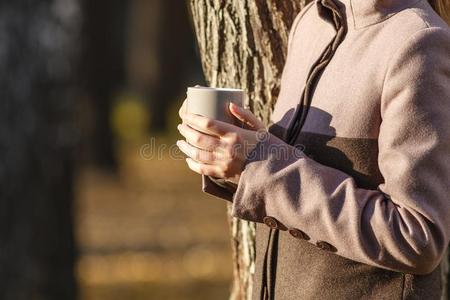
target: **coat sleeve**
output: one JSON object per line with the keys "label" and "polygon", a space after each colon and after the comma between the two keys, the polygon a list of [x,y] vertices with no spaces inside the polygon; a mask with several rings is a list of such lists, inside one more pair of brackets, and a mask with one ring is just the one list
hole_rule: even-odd
{"label": "coat sleeve", "polygon": [[217,197],[231,202],[233,198],[233,195],[236,190],[236,187],[234,186],[229,185],[227,181],[223,179],[211,177],[212,176],[202,175],[202,191],[209,194]]}
{"label": "coat sleeve", "polygon": [[[209,194],[228,201],[232,202],[233,194],[236,189],[235,185],[230,183],[223,179],[215,178],[210,176],[202,175],[202,191]],[[305,6],[295,18],[292,25],[289,33],[288,42],[288,52],[291,47],[291,42],[296,31],[298,25],[303,16],[314,4],[314,0]]]}
{"label": "coat sleeve", "polygon": [[378,162],[384,181],[374,190],[359,188],[352,177],[342,171],[318,163],[299,150],[270,134],[258,143],[248,159],[232,200],[232,216],[261,223],[268,217],[278,222],[281,229],[301,230],[311,238],[307,241],[320,247],[324,243],[329,246],[324,248],[352,260],[391,270],[415,274],[426,274],[432,272],[440,262],[449,243],[450,219],[450,31],[442,28],[426,28],[411,36],[392,57],[387,69],[381,102],[381,121],[378,140],[379,151]]}

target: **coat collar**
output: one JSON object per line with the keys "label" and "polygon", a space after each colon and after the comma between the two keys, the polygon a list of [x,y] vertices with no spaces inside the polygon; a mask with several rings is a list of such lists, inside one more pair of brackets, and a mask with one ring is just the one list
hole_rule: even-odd
{"label": "coat collar", "polygon": [[322,18],[326,18],[326,14],[321,14],[319,10],[323,9],[323,5],[332,2],[342,10],[345,13],[348,29],[359,29],[381,22],[404,9],[407,8],[420,1],[427,1],[425,0],[314,0],[316,8],[318,9],[320,14]]}

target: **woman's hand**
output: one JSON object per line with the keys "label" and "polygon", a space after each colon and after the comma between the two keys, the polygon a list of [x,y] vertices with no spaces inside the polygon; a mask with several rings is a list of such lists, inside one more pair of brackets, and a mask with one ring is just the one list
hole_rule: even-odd
{"label": "woman's hand", "polygon": [[177,127],[186,140],[181,140],[177,141],[177,145],[183,153],[189,157],[186,160],[190,169],[200,174],[220,178],[226,179],[237,184],[248,154],[256,145],[258,141],[257,136],[257,130],[264,129],[264,124],[255,117],[250,111],[242,108],[230,102],[229,111],[246,126],[246,129],[224,122],[207,118],[199,115],[187,113],[185,108],[186,106],[185,101],[179,111],[182,122]]}

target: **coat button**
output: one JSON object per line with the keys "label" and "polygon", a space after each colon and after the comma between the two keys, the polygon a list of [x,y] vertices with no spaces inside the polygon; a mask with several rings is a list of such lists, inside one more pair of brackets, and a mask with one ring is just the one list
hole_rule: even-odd
{"label": "coat button", "polygon": [[317,247],[323,250],[333,252],[337,252],[337,249],[335,247],[328,243],[324,241],[317,241],[316,244]]}
{"label": "coat button", "polygon": [[282,231],[286,231],[287,229],[287,227],[275,218],[270,216],[266,216],[263,218],[263,222],[269,227],[273,229],[277,229]]}
{"label": "coat button", "polygon": [[273,229],[277,229],[278,227],[278,223],[276,219],[272,217],[268,216],[266,216],[263,218],[263,222],[269,227]]}
{"label": "coat button", "polygon": [[310,240],[310,238],[307,234],[300,230],[296,228],[291,228],[290,227],[289,232],[293,237],[300,239],[306,240]]}

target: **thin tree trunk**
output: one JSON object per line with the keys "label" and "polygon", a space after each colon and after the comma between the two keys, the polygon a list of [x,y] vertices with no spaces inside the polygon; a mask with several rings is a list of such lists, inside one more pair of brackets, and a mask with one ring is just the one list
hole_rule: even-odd
{"label": "thin tree trunk", "polygon": [[[285,62],[287,45],[290,27],[296,15],[309,1],[303,0],[191,0],[191,9],[199,47],[201,55],[204,74],[209,85],[215,87],[228,87],[241,88],[246,91],[247,97],[245,101],[246,105],[267,124],[280,89],[280,78]],[[252,276],[254,272],[255,251],[254,247],[255,231],[255,223],[229,217],[229,221],[232,238],[231,242],[234,257],[234,279],[230,299],[250,299],[252,291]],[[232,212],[229,204],[228,209],[228,215]]]}
{"label": "thin tree trunk", "polygon": [[120,92],[125,82],[125,20],[128,4],[126,0],[97,1],[87,0],[79,0],[83,14],[82,37],[79,47],[82,51],[80,83],[88,103],[88,109],[94,114],[88,138],[88,145],[91,162],[98,166],[114,172],[117,168],[117,159],[115,151],[115,138],[110,123],[110,118],[114,97]]}
{"label": "thin tree trunk", "polygon": [[0,7],[0,158],[0,299],[10,300],[41,299],[77,299],[74,273],[75,250],[72,223],[72,214],[74,159],[73,155],[77,137],[73,122],[74,102],[69,92],[73,86],[72,77],[73,64],[72,57],[78,35],[78,0],[47,0],[33,1],[18,0],[14,1],[2,1]]}
{"label": "thin tree trunk", "polygon": [[174,101],[178,100],[180,90],[183,90],[189,68],[194,60],[195,56],[193,45],[188,43],[193,40],[192,30],[189,27],[189,15],[186,7],[187,5],[185,1],[175,0],[160,0],[160,16],[159,31],[157,39],[157,52],[159,63],[158,75],[150,95],[151,95],[150,108],[151,112],[150,125],[150,129],[157,132],[162,131],[167,129],[167,112]]}

